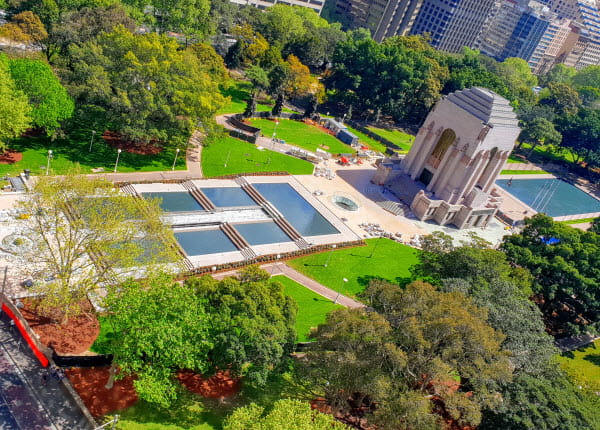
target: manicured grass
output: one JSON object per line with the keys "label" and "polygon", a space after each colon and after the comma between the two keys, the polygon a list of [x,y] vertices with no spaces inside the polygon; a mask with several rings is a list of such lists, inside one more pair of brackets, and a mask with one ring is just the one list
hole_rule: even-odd
{"label": "manicured grass", "polygon": [[255,145],[232,137],[227,136],[209,144],[203,148],[201,157],[203,174],[207,177],[254,172],[286,171],[291,174],[312,174],[314,166],[310,162],[302,160],[280,153],[267,150],[259,150]]}
{"label": "manicured grass", "polygon": [[[276,137],[283,140],[287,143],[294,145],[313,152],[318,148],[334,154],[355,152],[350,146],[345,144],[333,136],[326,133],[317,127],[306,124],[302,122],[284,119],[280,119],[276,129]],[[256,118],[249,121],[251,125],[260,128],[263,136],[272,137],[276,124],[275,122],[268,119],[260,119]]]}
{"label": "manicured grass", "polygon": [[592,217],[593,218],[585,218],[570,220],[562,221],[558,221],[559,223],[568,224],[568,225],[573,224],[589,223],[593,222],[596,218]]}
{"label": "manicured grass", "polygon": [[[250,98],[252,87],[250,82],[239,80],[232,80],[228,86],[221,86],[220,90],[223,96],[231,98],[227,104],[217,111],[217,115],[232,113],[242,113],[246,110],[247,102]],[[272,110],[274,103],[270,102],[268,103],[257,103],[257,111],[264,112]],[[283,108],[283,112],[292,113],[291,109]]]}
{"label": "manicured grass", "polygon": [[507,163],[512,164],[526,164],[526,161],[525,161],[519,157],[518,157],[513,154],[511,154],[508,159],[507,162]]}
{"label": "manicured grass", "polygon": [[[106,145],[97,132],[90,153],[89,148],[91,135],[74,132],[66,139],[57,139],[53,141],[46,137],[23,137],[9,141],[9,149],[23,153],[22,161],[12,164],[0,164],[0,175],[9,174],[13,176],[21,172],[25,169],[30,169],[33,175],[44,174],[48,160],[48,150],[52,150],[53,154],[50,164],[50,174],[63,174],[73,169],[76,164],[80,164],[82,173],[92,173],[91,169],[102,167],[105,172],[113,172],[117,156],[117,150]],[[175,155],[175,149],[167,149],[156,155],[142,155],[134,154],[124,151],[119,155],[118,172],[151,171],[160,171],[171,170]],[[183,171],[186,167],[184,149],[179,154],[175,169]]]}
{"label": "manicured grass", "polygon": [[293,298],[298,303],[298,311],[296,324],[297,340],[303,342],[308,340],[308,335],[312,327],[316,327],[325,322],[327,313],[335,309],[342,308],[342,305],[334,304],[331,301],[315,293],[302,285],[287,277],[283,276],[275,276],[272,279],[281,283],[284,287],[285,293]]}
{"label": "manicured grass", "polygon": [[561,354],[558,358],[562,368],[580,385],[589,387],[593,391],[600,391],[600,339],[588,346],[566,353]]}
{"label": "manicured grass", "polygon": [[97,338],[94,343],[90,348],[90,350],[96,353],[101,354],[109,354],[108,341],[115,336],[111,326],[108,322],[107,317],[103,316],[99,316],[98,318],[100,325],[100,332]]}
{"label": "manicured grass", "polygon": [[217,430],[222,428],[222,423],[226,415],[231,412],[229,409],[223,410],[213,407],[211,399],[205,399],[187,392],[181,389],[178,400],[167,410],[139,400],[135,405],[119,412],[120,417],[117,429],[125,430]]}
{"label": "manicured grass", "polygon": [[[376,278],[382,279],[395,283],[401,283],[410,278],[409,268],[418,262],[417,251],[413,248],[388,239],[366,239],[367,246],[331,251],[299,258],[288,261],[289,265],[326,286],[345,295],[354,296],[364,290],[371,279]],[[323,266],[328,260],[328,267]],[[343,282],[344,277],[349,282]]]}
{"label": "manicured grass", "polygon": [[368,129],[373,132],[397,145],[407,152],[411,147],[414,142],[415,137],[399,130],[392,130],[380,128],[369,126]]}
{"label": "manicured grass", "polygon": [[502,170],[500,174],[505,175],[522,175],[541,174],[548,174],[548,172],[543,170]]}
{"label": "manicured grass", "polygon": [[370,150],[379,152],[384,153],[386,152],[387,148],[383,143],[379,142],[363,133],[358,130],[351,127],[347,126],[348,130],[349,131],[354,134],[359,138],[359,142],[363,145],[367,146]]}

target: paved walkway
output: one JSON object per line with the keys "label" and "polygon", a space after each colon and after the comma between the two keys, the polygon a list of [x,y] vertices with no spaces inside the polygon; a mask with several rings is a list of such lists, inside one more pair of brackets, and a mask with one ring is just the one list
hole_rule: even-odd
{"label": "paved walkway", "polygon": [[[345,307],[354,308],[360,308],[365,307],[365,305],[339,293],[321,284],[292,268],[284,263],[279,262],[262,265],[260,267],[268,272],[272,275],[284,275],[320,295]],[[229,271],[216,274],[212,276],[217,279],[222,279],[229,276],[235,276],[239,271]]]}
{"label": "paved walkway", "polygon": [[9,325],[7,316],[3,315],[0,319],[0,429],[21,430],[39,429],[44,430],[83,430],[92,428],[89,423],[62,383],[51,377],[48,378],[46,385],[43,384],[42,375],[43,369],[15,328]]}
{"label": "paved walkway", "polygon": [[583,335],[577,336],[561,339],[556,341],[555,345],[563,352],[571,351],[585,346],[594,342],[600,338],[600,336],[594,336],[587,334]]}

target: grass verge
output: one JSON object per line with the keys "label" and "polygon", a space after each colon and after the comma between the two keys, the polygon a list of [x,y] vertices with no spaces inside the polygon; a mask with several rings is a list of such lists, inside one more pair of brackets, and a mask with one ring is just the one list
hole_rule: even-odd
{"label": "grass verge", "polygon": [[406,151],[410,150],[411,147],[414,142],[415,137],[399,130],[393,130],[380,128],[369,126],[367,129],[388,140],[402,148],[402,150]]}
{"label": "grass verge", "polygon": [[[81,167],[82,173],[92,173],[92,168],[103,168],[105,172],[113,172],[117,156],[117,150],[107,145],[97,133],[90,152],[91,135],[85,135],[75,132],[68,138],[58,139],[53,141],[46,137],[22,137],[9,142],[9,149],[23,153],[22,161],[12,164],[0,164],[0,175],[9,175],[14,176],[26,169],[30,169],[33,175],[45,174],[48,163],[48,150],[52,150],[52,158],[50,162],[50,174],[64,174],[73,169],[77,164]],[[134,154],[123,151],[119,157],[118,172],[153,171],[160,171],[171,170],[175,157],[175,149],[166,149],[157,155],[144,155]],[[185,150],[179,154],[175,168],[177,170],[186,170]]]}
{"label": "grass verge", "polygon": [[283,171],[293,174],[312,174],[314,166],[310,162],[279,153],[267,150],[259,150],[255,145],[232,137],[227,136],[212,142],[203,148],[201,158],[203,173],[205,177],[209,177],[254,172],[262,172]]}
{"label": "grass verge", "polygon": [[308,334],[312,328],[324,323],[326,319],[326,315],[331,311],[343,307],[340,305],[334,304],[329,300],[321,296],[286,276],[279,275],[272,278],[272,279],[281,283],[284,287],[285,294],[290,296],[295,300],[298,305],[298,311],[296,324],[297,338],[298,342],[303,342],[308,341]]}
{"label": "grass verge", "polygon": [[523,175],[542,174],[548,174],[549,172],[542,170],[513,170],[507,169],[509,170],[502,170],[500,174],[503,175]]}
{"label": "grass verge", "polygon": [[585,347],[580,348],[576,350],[561,354],[558,358],[562,368],[575,380],[577,384],[588,388],[594,391],[600,391],[600,340],[596,340],[595,342]]}
{"label": "grass verge", "polygon": [[[287,261],[290,266],[328,287],[345,295],[353,297],[364,290],[371,279],[381,279],[395,283],[403,283],[411,277],[409,268],[418,263],[417,251],[413,248],[388,239],[366,239],[367,246],[343,249],[328,252],[302,257]],[[322,266],[328,261],[327,267]],[[349,280],[344,283],[344,278]]]}
{"label": "grass verge", "polygon": [[[294,145],[313,152],[318,148],[334,154],[355,152],[350,146],[346,145],[335,137],[326,133],[317,127],[309,125],[299,121],[280,119],[276,129],[276,137],[283,140],[287,143]],[[260,128],[263,136],[272,137],[276,125],[275,121],[259,118],[249,120],[251,125]]]}

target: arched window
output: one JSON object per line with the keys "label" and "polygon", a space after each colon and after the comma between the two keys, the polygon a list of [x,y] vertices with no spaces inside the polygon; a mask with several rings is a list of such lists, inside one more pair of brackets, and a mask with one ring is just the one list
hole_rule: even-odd
{"label": "arched window", "polygon": [[432,153],[432,157],[439,159],[437,160],[442,160],[446,152],[455,140],[456,136],[455,132],[451,129],[446,129],[441,135]]}

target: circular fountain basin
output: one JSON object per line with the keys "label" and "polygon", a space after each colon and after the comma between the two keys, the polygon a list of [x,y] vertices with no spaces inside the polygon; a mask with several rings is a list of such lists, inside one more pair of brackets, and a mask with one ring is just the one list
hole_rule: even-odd
{"label": "circular fountain basin", "polygon": [[340,208],[349,211],[356,211],[359,209],[359,205],[350,198],[345,196],[339,195],[334,195],[331,199],[332,203],[333,203]]}

